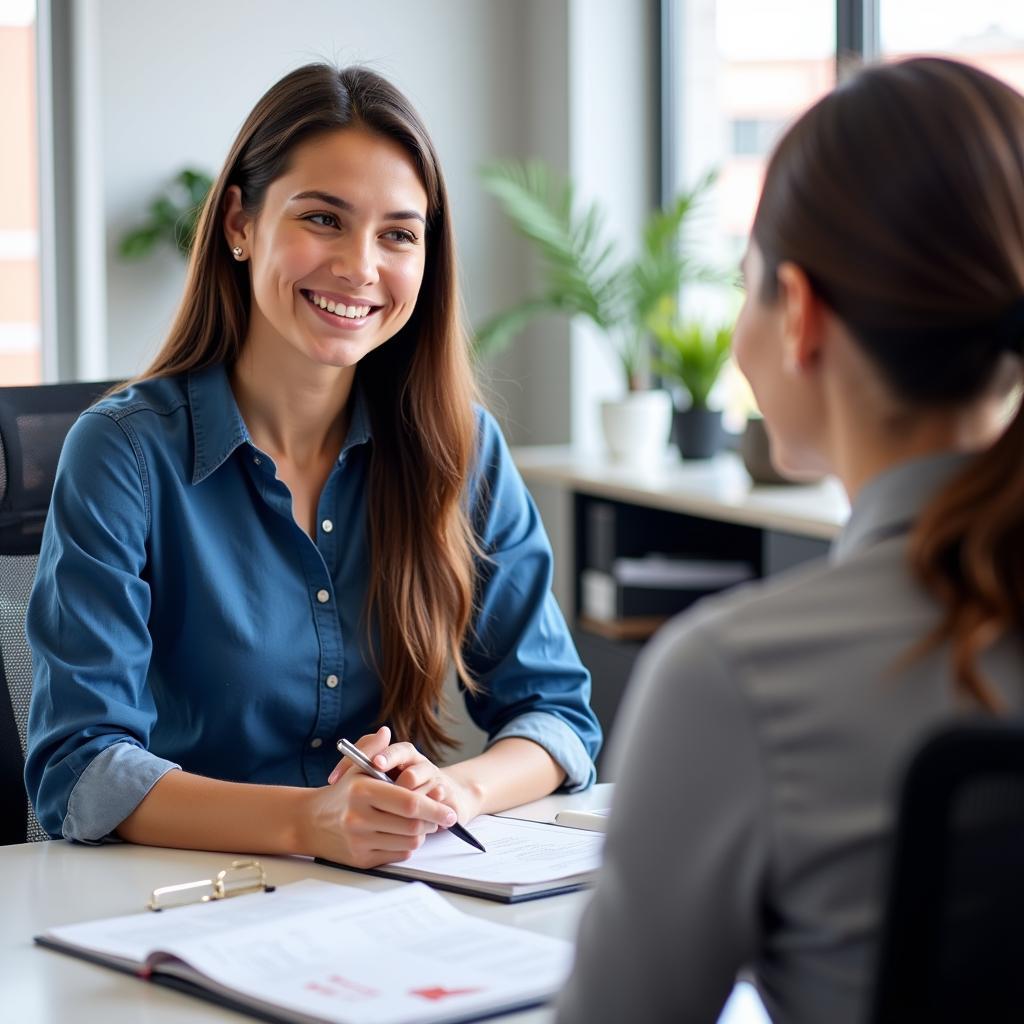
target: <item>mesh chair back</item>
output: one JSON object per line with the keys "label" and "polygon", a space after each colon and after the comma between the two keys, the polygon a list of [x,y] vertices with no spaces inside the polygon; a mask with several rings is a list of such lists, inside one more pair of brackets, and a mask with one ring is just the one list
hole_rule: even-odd
{"label": "mesh chair back", "polygon": [[28,802],[23,781],[27,721],[32,682],[31,657],[25,633],[25,617],[58,459],[67,432],[79,413],[112,386],[103,382],[0,388],[0,844],[47,839]]}
{"label": "mesh chair back", "polygon": [[930,739],[913,759],[907,774],[901,799],[872,1016],[874,1024],[926,1020],[935,1023],[1018,1019],[1024,1011],[1024,804],[1024,722],[988,721],[951,725]]}

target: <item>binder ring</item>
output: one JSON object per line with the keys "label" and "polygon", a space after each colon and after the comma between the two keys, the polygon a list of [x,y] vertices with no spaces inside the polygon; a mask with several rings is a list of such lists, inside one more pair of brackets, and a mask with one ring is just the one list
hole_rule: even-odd
{"label": "binder ring", "polygon": [[214,878],[157,887],[152,892],[147,908],[153,911],[160,911],[170,906],[181,905],[167,898],[195,893],[195,898],[186,898],[183,902],[208,902],[258,891],[273,892],[275,887],[267,884],[265,870],[258,860],[233,860],[229,867],[219,872]]}

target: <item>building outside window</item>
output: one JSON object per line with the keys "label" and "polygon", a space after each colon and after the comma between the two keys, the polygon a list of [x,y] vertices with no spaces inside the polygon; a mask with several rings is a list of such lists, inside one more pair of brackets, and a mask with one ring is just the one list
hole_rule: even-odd
{"label": "building outside window", "polygon": [[896,60],[920,54],[943,55],[974,65],[1008,82],[1024,93],[1024,4],[1017,0],[974,0],[967,4],[959,0],[879,0],[881,56],[885,60]]}
{"label": "building outside window", "polygon": [[40,315],[38,156],[36,100],[36,0],[0,0],[0,97],[0,136],[4,141],[0,172],[0,385],[36,383],[42,379]]}

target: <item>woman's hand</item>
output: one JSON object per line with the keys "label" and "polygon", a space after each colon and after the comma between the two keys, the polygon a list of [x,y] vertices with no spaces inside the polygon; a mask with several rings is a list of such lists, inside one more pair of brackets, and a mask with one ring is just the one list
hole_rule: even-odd
{"label": "woman's hand", "polygon": [[[416,788],[382,782],[356,770],[346,758],[331,773],[329,786],[310,791],[310,804],[302,826],[308,831],[302,846],[316,855],[359,868],[368,868],[391,862],[405,860],[422,844],[425,835],[456,822],[456,814],[451,807],[428,795],[424,786]],[[390,738],[389,729],[383,728],[376,733],[362,737],[356,745],[371,759],[386,752]]]}
{"label": "woman's hand", "polygon": [[[390,729],[384,725],[374,734],[363,736],[356,744],[370,759],[376,768],[389,774],[399,786],[425,795],[432,799],[446,804],[456,811],[458,822],[467,823],[480,812],[479,800],[469,787],[439,768],[408,742],[390,743]],[[347,773],[358,770],[348,758],[342,758],[330,774],[328,783],[333,785]]]}
{"label": "woman's hand", "polygon": [[380,770],[390,773],[397,769],[396,786],[372,778],[357,769],[348,758],[343,758],[330,774],[327,788],[314,791],[312,814],[313,842],[306,845],[324,857],[361,868],[407,859],[422,843],[425,835],[461,820],[467,821],[477,813],[475,800],[468,787],[450,778],[409,743],[390,744],[390,730],[384,726],[375,733],[361,737],[356,744]]}

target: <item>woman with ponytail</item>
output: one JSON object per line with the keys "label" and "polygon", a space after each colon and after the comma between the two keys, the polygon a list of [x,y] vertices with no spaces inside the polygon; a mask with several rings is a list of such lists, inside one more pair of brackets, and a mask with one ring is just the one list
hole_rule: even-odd
{"label": "woman with ponytail", "polygon": [[[316,855],[362,868],[405,858],[435,829],[548,794],[590,785],[600,733],[588,703],[589,683],[550,591],[551,552],[536,512],[493,419],[476,405],[466,337],[460,326],[451,213],[437,154],[417,114],[395,87],[367,69],[313,64],[286,75],[257,103],[234,143],[200,217],[181,310],[149,370],[86,412],[72,428],[61,458],[27,622],[36,665],[25,778],[40,821],[52,835],[88,843],[114,838],[166,846]],[[474,720],[490,737],[485,753],[442,770],[434,764],[450,740],[441,687],[452,670]],[[396,787],[338,764],[335,741],[353,737],[383,770],[400,769]]]}
{"label": "woman with ponytail", "polygon": [[662,631],[640,661],[611,755],[617,783],[602,877],[582,924],[577,967],[560,1005],[560,1021],[715,1021],[740,969],[750,971],[774,1022],[863,1022],[880,922],[883,877],[898,785],[910,754],[936,725],[957,715],[1019,713],[1024,706],[1024,415],[1019,404],[1024,333],[1024,96],[979,70],[955,62],[924,58],[867,69],[821,100],[789,128],[770,159],[743,266],[747,296],[735,329],[735,354],[764,414],[776,466],[791,475],[834,473],[850,496],[852,512],[827,561],[706,602]]}

